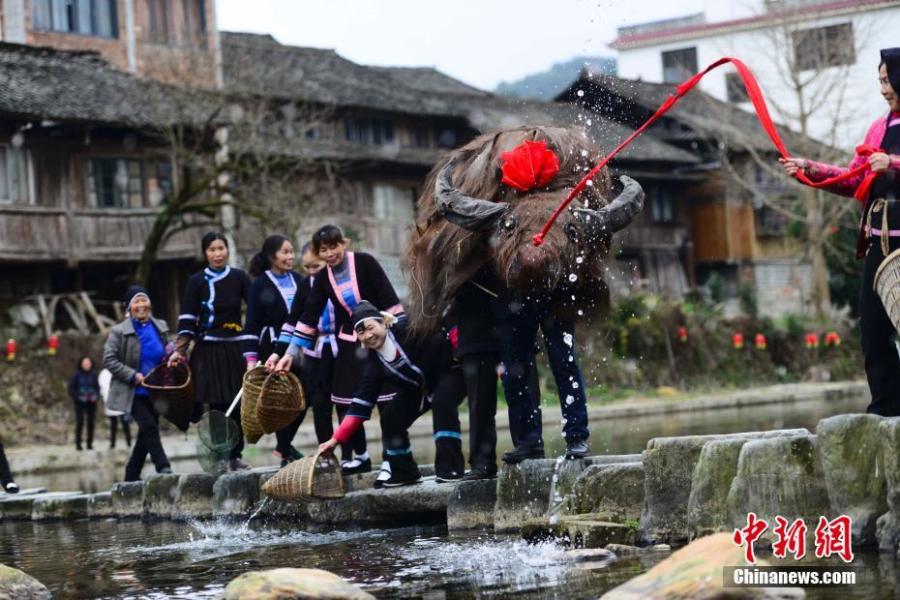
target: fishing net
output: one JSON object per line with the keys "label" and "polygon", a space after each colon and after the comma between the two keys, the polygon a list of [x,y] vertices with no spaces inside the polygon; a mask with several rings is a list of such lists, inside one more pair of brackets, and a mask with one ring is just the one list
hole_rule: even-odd
{"label": "fishing net", "polygon": [[218,474],[227,470],[229,457],[233,449],[239,444],[241,437],[241,432],[238,424],[223,412],[216,410],[210,410],[203,415],[197,425],[198,434],[197,441],[197,456],[199,464],[204,471],[211,474]]}

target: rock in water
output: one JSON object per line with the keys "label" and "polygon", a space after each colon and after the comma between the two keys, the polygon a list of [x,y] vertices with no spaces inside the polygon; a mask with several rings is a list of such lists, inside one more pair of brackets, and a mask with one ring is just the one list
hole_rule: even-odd
{"label": "rock in water", "polygon": [[796,599],[805,598],[805,592],[799,588],[723,588],[723,567],[745,565],[744,549],[734,544],[730,534],[720,533],[701,538],[682,548],[643,574],[615,588],[603,596],[600,600],[679,600],[689,598],[693,600],[710,600],[724,598],[731,600],[746,599]]}
{"label": "rock in water", "polygon": [[338,576],[326,570],[297,568],[282,568],[272,570],[248,572],[231,581],[225,591],[225,600],[272,600],[305,599],[351,600],[374,600],[374,596],[345,581]]}
{"label": "rock in water", "polygon": [[50,600],[52,596],[47,587],[37,580],[23,572],[17,569],[0,564],[0,600]]}

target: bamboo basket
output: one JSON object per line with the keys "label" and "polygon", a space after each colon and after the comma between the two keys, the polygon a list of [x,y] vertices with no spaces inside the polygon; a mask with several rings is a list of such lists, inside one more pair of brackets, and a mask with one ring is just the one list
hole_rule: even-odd
{"label": "bamboo basket", "polygon": [[289,372],[282,374],[271,373],[263,383],[256,409],[256,414],[259,425],[264,433],[273,433],[291,424],[305,408],[305,400],[301,384],[295,375]]}
{"label": "bamboo basket", "polygon": [[340,463],[333,453],[324,454],[320,452],[312,456],[294,461],[279,471],[263,485],[262,490],[266,495],[280,501],[297,503],[305,501],[342,498],[345,494],[344,483]]}
{"label": "bamboo basket", "polygon": [[150,400],[157,412],[182,431],[188,430],[194,407],[194,392],[191,371],[187,364],[181,362],[170,368],[166,363],[162,363],[151,370],[145,377],[142,384],[148,391]]}
{"label": "bamboo basket", "polygon": [[258,366],[244,373],[242,387],[243,391],[241,401],[241,424],[244,435],[248,443],[254,444],[261,438],[264,433],[257,418],[257,408],[263,385],[268,376],[264,366]]}
{"label": "bamboo basket", "polygon": [[895,330],[900,331],[900,250],[896,250],[885,257],[879,266],[874,279],[873,288],[882,300],[885,310],[894,326]]}

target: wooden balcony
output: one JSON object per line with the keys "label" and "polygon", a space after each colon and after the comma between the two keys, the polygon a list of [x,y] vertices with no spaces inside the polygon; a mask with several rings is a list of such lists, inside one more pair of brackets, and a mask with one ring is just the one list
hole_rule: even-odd
{"label": "wooden balcony", "polygon": [[[69,210],[61,208],[7,205],[0,207],[0,261],[13,262],[62,261],[72,264],[89,261],[107,261],[126,262],[138,260],[142,252],[144,241],[151,229],[155,214],[155,209],[89,209]],[[167,244],[160,254],[161,259],[193,257],[198,254],[197,232],[179,232]]]}

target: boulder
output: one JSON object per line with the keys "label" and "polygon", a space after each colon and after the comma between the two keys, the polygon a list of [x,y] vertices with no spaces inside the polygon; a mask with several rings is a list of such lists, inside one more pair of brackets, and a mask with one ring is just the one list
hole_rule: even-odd
{"label": "boulder", "polygon": [[112,498],[113,509],[119,518],[134,517],[143,517],[144,513],[143,491],[144,485],[144,481],[136,481],[134,482],[119,482],[114,485],[111,492]]}
{"label": "boulder", "polygon": [[116,516],[112,501],[112,492],[101,492],[91,495],[88,501],[88,517],[92,519],[107,518]]}
{"label": "boulder", "polygon": [[882,417],[869,414],[846,414],[820,420],[816,429],[816,457],[821,468],[832,514],[851,516],[852,522],[852,541],[855,546],[871,546],[876,544],[876,519],[887,511],[885,468],[882,444]]}
{"label": "boulder", "polygon": [[213,485],[213,508],[215,516],[241,516],[249,514],[258,501],[260,496],[259,483],[260,473],[249,470],[229,473],[220,476]]}
{"label": "boulder", "polygon": [[0,600],[50,600],[52,597],[50,592],[46,586],[36,579],[17,569],[1,564],[0,565]]}
{"label": "boulder", "polygon": [[640,517],[644,491],[644,468],[641,462],[632,463],[594,464],[586,468],[576,479],[564,507],[564,513],[575,514],[591,513],[604,515],[604,520],[619,522],[630,520],[637,521]]}
{"label": "boulder", "polygon": [[458,483],[448,499],[447,510],[447,530],[488,529],[493,527],[494,511],[497,495],[497,489],[496,480],[492,479],[465,481]]}
{"label": "boulder", "polygon": [[346,600],[374,600],[374,596],[362,590],[353,584],[345,581],[335,574],[323,570],[298,568],[281,568],[265,571],[257,571],[246,573],[232,580],[225,589],[224,600],[266,600],[311,599]]}
{"label": "boulder", "polygon": [[728,508],[728,494],[737,471],[738,461],[741,449],[749,440],[727,438],[707,442],[702,448],[692,478],[691,488],[688,502],[687,519],[689,538],[694,539],[717,532],[730,529],[732,525],[731,515]]}
{"label": "boulder", "polygon": [[693,475],[703,446],[710,441],[722,439],[756,439],[805,434],[810,434],[805,428],[764,432],[748,432],[742,433],[656,438],[650,440],[643,454],[643,463],[645,471],[645,489],[638,538],[641,543],[650,544],[659,542],[678,543],[686,541],[688,537],[687,510]]}
{"label": "boulder", "polygon": [[729,534],[720,533],[698,539],[674,553],[644,573],[602,595],[601,600],[644,600],[650,598],[657,600],[681,600],[687,598],[694,600],[709,600],[727,598],[731,600],[746,599],[805,598],[805,592],[798,588],[774,588],[724,587],[723,567],[745,564],[742,548],[734,544]]}
{"label": "boulder", "polygon": [[879,426],[881,442],[881,452],[884,463],[884,468],[887,511],[877,519],[876,536],[879,548],[885,551],[896,552],[900,543],[900,417],[883,418]]}
{"label": "boulder", "polygon": [[148,477],[145,482],[143,497],[144,513],[149,516],[165,518],[171,517],[175,506],[176,490],[179,482],[180,474],[156,474]]}
{"label": "boulder", "polygon": [[781,515],[790,522],[798,518],[803,518],[808,528],[808,535],[812,536],[820,516],[829,514],[828,495],[824,485],[824,477],[816,461],[816,438],[811,434],[749,441],[742,447],[738,462],[737,472],[728,495],[728,504],[732,527],[746,527],[748,513],[752,512],[769,523],[769,528],[760,539],[774,540],[775,515]]}
{"label": "boulder", "polygon": [[525,521],[548,515],[551,502],[550,495],[554,474],[557,478],[556,491],[559,503],[555,499],[554,504],[561,503],[562,499],[570,493],[578,476],[585,468],[586,460],[565,460],[559,459],[527,460],[517,464],[501,466],[497,482],[497,499],[494,512],[494,528],[496,532],[517,531]]}
{"label": "boulder", "polygon": [[214,475],[203,473],[182,474],[178,479],[175,490],[174,501],[171,514],[174,519],[183,520],[194,518],[207,518],[213,516],[213,490],[216,479]]}

